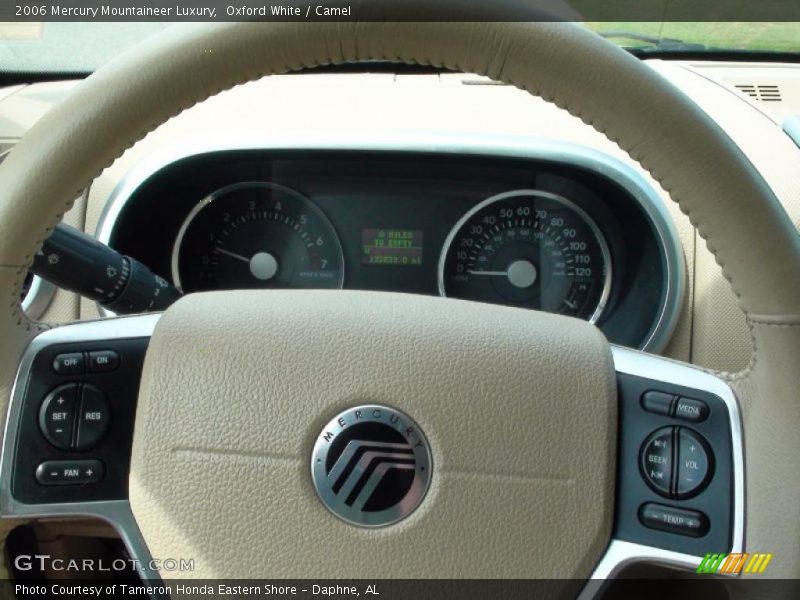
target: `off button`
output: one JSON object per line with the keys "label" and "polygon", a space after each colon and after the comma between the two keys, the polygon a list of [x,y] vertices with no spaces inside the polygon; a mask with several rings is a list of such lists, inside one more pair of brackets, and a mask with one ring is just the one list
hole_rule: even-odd
{"label": "off button", "polygon": [[653,490],[664,497],[670,497],[673,454],[673,427],[665,427],[655,431],[650,435],[642,446],[640,466],[644,479]]}

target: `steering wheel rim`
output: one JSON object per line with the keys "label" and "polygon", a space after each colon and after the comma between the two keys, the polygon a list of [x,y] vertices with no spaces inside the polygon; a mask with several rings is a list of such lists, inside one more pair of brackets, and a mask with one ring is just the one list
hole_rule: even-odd
{"label": "steering wheel rim", "polygon": [[19,286],[37,248],[82,189],[119,154],[171,116],[217,92],[264,75],[361,60],[382,59],[441,66],[484,75],[538,95],[577,116],[613,140],[648,170],[688,215],[721,266],[752,329],[755,351],[749,368],[730,379],[743,406],[748,468],[748,540],[786,553],[784,574],[791,576],[797,529],[774,519],[793,498],[774,491],[774,479],[792,465],[790,457],[776,457],[772,445],[777,442],[789,447],[800,418],[793,396],[800,379],[791,361],[800,350],[800,242],[796,229],[763,179],[719,127],[686,97],[630,55],[577,26],[563,23],[434,23],[236,24],[185,27],[154,38],[100,69],[31,129],[0,168],[3,184],[0,195],[0,291],[10,295],[9,308],[0,314],[0,337],[5,361],[0,379],[0,392],[7,402],[19,355],[42,326],[28,321],[19,308]]}

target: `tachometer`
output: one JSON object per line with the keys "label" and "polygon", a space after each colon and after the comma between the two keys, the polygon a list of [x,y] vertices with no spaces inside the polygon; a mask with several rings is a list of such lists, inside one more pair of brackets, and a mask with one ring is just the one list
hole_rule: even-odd
{"label": "tachometer", "polygon": [[611,262],[609,248],[600,230],[588,214],[573,202],[552,193],[534,190],[517,190],[490,197],[477,205],[458,222],[446,240],[439,262],[438,280],[439,292],[444,296],[522,307],[575,316],[596,322],[605,307],[611,288]]}
{"label": "tachometer", "polygon": [[180,229],[172,254],[172,271],[175,284],[184,292],[220,289],[264,288],[340,288],[343,282],[344,268],[341,244],[330,222],[312,202],[296,191],[270,183],[246,182],[232,185],[219,190],[200,201],[189,214]]}

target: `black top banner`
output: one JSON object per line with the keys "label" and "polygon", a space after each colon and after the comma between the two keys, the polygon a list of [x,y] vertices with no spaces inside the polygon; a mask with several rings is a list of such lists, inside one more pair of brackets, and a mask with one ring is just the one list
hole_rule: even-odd
{"label": "black top banner", "polygon": [[189,21],[204,22],[245,21],[327,21],[464,22],[539,21],[632,22],[800,22],[800,0],[406,0],[391,2],[383,0],[327,0],[278,2],[261,0],[39,0],[4,0],[0,5],[0,21],[21,22],[73,21],[80,22]]}

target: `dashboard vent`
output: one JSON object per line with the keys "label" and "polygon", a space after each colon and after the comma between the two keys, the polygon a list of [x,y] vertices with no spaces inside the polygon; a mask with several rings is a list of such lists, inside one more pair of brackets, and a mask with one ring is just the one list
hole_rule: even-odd
{"label": "dashboard vent", "polygon": [[743,93],[759,101],[766,102],[779,102],[782,100],[779,85],[766,85],[744,84],[738,84],[734,86]]}

